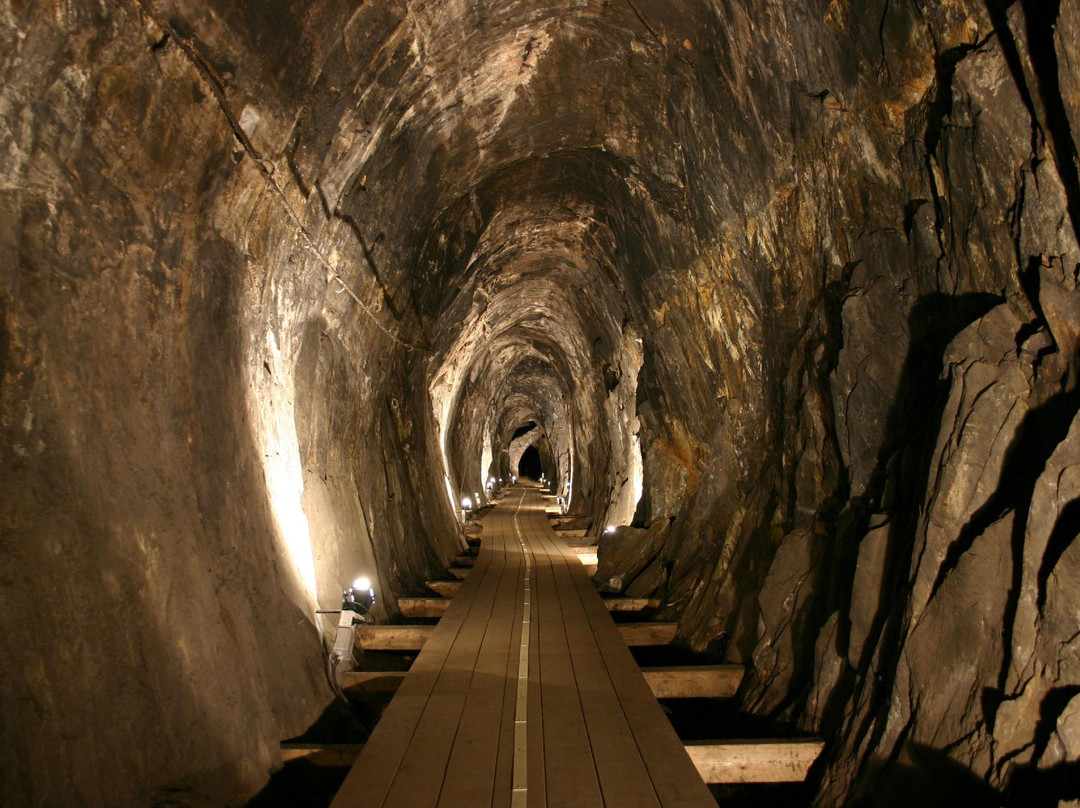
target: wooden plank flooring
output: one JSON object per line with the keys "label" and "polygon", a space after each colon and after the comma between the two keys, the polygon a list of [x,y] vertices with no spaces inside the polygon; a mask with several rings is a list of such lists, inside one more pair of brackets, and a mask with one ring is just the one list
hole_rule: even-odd
{"label": "wooden plank flooring", "polygon": [[[535,487],[516,486],[484,520],[483,542],[474,566],[421,651],[334,800],[331,808],[414,808],[618,806],[712,806],[716,804],[655,698],[575,553],[554,535],[544,514],[546,504]],[[523,631],[528,631],[528,680],[519,688],[518,673]],[[514,717],[521,697],[527,718],[521,743],[515,744]],[[513,793],[515,762],[527,775],[527,791]],[[526,550],[529,554],[529,621],[525,625]]]}

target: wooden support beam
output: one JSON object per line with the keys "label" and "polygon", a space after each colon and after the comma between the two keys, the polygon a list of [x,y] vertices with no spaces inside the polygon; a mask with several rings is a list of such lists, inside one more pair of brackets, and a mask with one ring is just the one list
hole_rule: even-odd
{"label": "wooden support beam", "polygon": [[[804,781],[810,767],[820,754],[825,744],[818,740],[791,740],[700,742],[687,743],[685,747],[705,783],[718,784],[799,782]],[[352,766],[364,744],[298,743],[282,742],[281,749],[283,761],[303,759],[316,765],[333,766]]]}
{"label": "wooden support beam", "polygon": [[450,574],[458,580],[464,580],[471,571],[471,569],[467,567],[452,566],[448,568],[449,575]]}
{"label": "wooden support beam", "polygon": [[[357,629],[357,643],[361,649],[374,650],[419,650],[434,631],[434,626],[398,625],[359,625]],[[642,623],[622,623],[617,626],[624,641],[629,646],[647,646],[666,645],[674,639],[678,624],[659,622],[644,622]]]}
{"label": "wooden support beam", "polygon": [[395,692],[406,674],[406,671],[350,671],[337,673],[338,683],[343,689],[358,688],[366,692]]}
{"label": "wooden support beam", "polygon": [[587,532],[586,529],[565,529],[567,530],[557,529],[553,532],[560,538],[580,538],[585,537]]}
{"label": "wooden support beam", "polygon": [[686,666],[642,668],[642,673],[657,698],[730,698],[735,695],[743,677],[744,669],[742,665],[704,665],[700,666]]}
{"label": "wooden support beam", "polygon": [[363,650],[420,650],[434,631],[435,626],[419,625],[359,625],[356,629],[356,644]]}
{"label": "wooden support beam", "polygon": [[457,580],[452,581],[441,580],[437,581],[430,581],[426,582],[426,586],[433,591],[444,597],[452,597],[456,595],[461,586],[461,581]]}
{"label": "wooden support beam", "polygon": [[602,599],[603,603],[609,612],[621,611],[639,611],[648,608],[658,608],[659,604],[659,598],[640,598],[619,596],[603,597]]}
{"label": "wooden support beam", "polygon": [[674,639],[677,629],[677,623],[655,622],[643,622],[641,623],[621,623],[617,625],[624,641],[629,646],[646,646],[667,645]]}
{"label": "wooden support beam", "polygon": [[398,599],[399,610],[404,617],[424,618],[441,617],[451,603],[451,599],[442,597],[403,597]]}
{"label": "wooden support beam", "polygon": [[347,767],[353,765],[363,748],[363,744],[334,744],[326,743],[320,744],[281,742],[281,753],[283,762],[302,759],[319,766],[334,766]]}
{"label": "wooden support beam", "polygon": [[596,566],[598,563],[598,557],[595,548],[580,548],[576,550],[578,558],[584,566]]}
{"label": "wooden support beam", "polygon": [[686,744],[687,751],[705,782],[713,784],[800,782],[804,780],[811,766],[824,749],[824,741],[815,740],[754,740],[694,742]]}
{"label": "wooden support beam", "polygon": [[456,556],[453,563],[457,566],[464,567],[474,567],[478,557],[474,555],[461,554],[461,555]]}

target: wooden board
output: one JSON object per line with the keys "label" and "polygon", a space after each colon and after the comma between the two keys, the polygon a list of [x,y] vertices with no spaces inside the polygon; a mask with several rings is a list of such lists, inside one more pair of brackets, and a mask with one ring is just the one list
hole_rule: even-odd
{"label": "wooden board", "polygon": [[[529,525],[525,533],[535,557],[536,594],[539,629],[540,698],[543,708],[544,743],[543,750],[546,763],[545,784],[548,804],[554,806],[580,806],[584,808],[602,808],[604,803],[583,710],[583,697],[575,677],[575,667],[568,641],[567,619],[579,622],[580,602],[568,605],[575,610],[572,615],[564,615],[560,594],[560,584],[553,569],[552,557],[536,539],[534,526]],[[565,563],[559,563],[559,573],[564,571]]]}
{"label": "wooden board", "polygon": [[448,568],[448,573],[458,580],[464,580],[471,571],[470,567],[452,566]]}
{"label": "wooden board", "polygon": [[493,794],[503,716],[506,709],[506,694],[515,690],[516,656],[517,647],[512,639],[520,633],[520,617],[517,606],[521,600],[522,582],[520,572],[522,557],[518,554],[503,557],[502,574],[498,583],[491,615],[485,628],[449,758],[447,771],[438,800],[439,808],[467,808],[490,804]]}
{"label": "wooden board", "polygon": [[461,581],[438,580],[436,581],[428,581],[425,585],[433,591],[444,597],[454,597],[460,589],[461,585]]}
{"label": "wooden board", "polygon": [[356,630],[356,645],[362,650],[421,650],[434,631],[434,626],[421,625],[359,625]]}
{"label": "wooden board", "polygon": [[354,764],[364,744],[314,744],[281,742],[281,749],[282,762],[287,762],[295,760],[303,760],[314,765],[335,767],[350,766]]}
{"label": "wooden board", "polygon": [[[562,732],[555,732],[554,744],[560,754],[574,754],[573,762],[564,764],[555,773],[550,763],[547,785],[550,804],[590,805],[595,798],[593,789],[599,787],[599,805],[617,805],[629,808],[655,808],[659,803],[633,733],[622,710],[599,645],[602,641],[594,632],[581,592],[574,583],[574,575],[581,572],[570,557],[563,554],[553,535],[536,530],[530,538],[536,553],[548,563],[542,569],[549,570],[564,633],[570,672],[569,681],[556,680],[551,686],[575,692],[588,745],[577,752],[564,749]],[[577,772],[577,782],[567,783],[561,773],[565,768]],[[544,695],[545,722],[552,722],[546,712],[549,699]],[[541,656],[543,679],[550,680]],[[541,624],[541,640],[548,635]],[[552,761],[552,753],[546,746],[545,753]],[[546,613],[542,601],[541,614]],[[565,726],[559,720],[556,727]],[[586,764],[591,760],[592,771]]]}
{"label": "wooden board", "polygon": [[448,765],[469,693],[485,633],[490,625],[500,582],[506,571],[504,565],[488,566],[486,575],[480,586],[471,590],[470,619],[464,621],[437,677],[426,706],[415,725],[409,744],[399,761],[398,769],[385,798],[385,805],[413,808],[435,808],[449,776],[456,774]]}
{"label": "wooden board", "polygon": [[[795,741],[749,741],[701,742],[686,744],[686,750],[704,781],[713,784],[724,784],[802,782],[825,746],[823,742],[815,740]],[[301,759],[318,766],[352,766],[363,748],[363,744],[315,744],[282,742],[281,749],[283,762]],[[452,805],[454,800],[447,800],[445,792],[438,805]]]}
{"label": "wooden board", "polygon": [[705,782],[715,784],[802,782],[824,748],[824,743],[819,740],[772,740],[700,742],[687,744],[686,749]]}
{"label": "wooden board", "polygon": [[[572,578],[582,597],[613,685],[619,694],[621,707],[627,719],[661,805],[666,806],[715,806],[714,801],[682,744],[649,688],[622,637],[618,627],[609,619],[603,619],[606,612],[594,586],[580,566],[571,564]],[[565,545],[562,552],[569,553]]]}
{"label": "wooden board", "polygon": [[637,598],[620,596],[602,597],[602,601],[605,607],[609,612],[636,611],[640,611],[646,609],[654,609],[659,607],[659,599],[653,598]]}
{"label": "wooden board", "polygon": [[[430,701],[434,690],[475,604],[482,613],[484,603],[473,604],[473,597],[488,578],[493,553],[481,554],[473,575],[460,588],[461,598],[455,600],[439,624],[438,629],[411,667],[409,674],[380,719],[363,751],[345,779],[331,804],[331,808],[353,808],[388,805],[387,797]],[[478,612],[473,618],[486,620],[486,616]]]}
{"label": "wooden board", "polygon": [[398,608],[403,617],[425,618],[442,617],[453,599],[441,597],[407,597],[398,599]]}
{"label": "wooden board", "polygon": [[585,537],[587,533],[587,529],[556,529],[554,531],[555,535],[561,538],[580,538]]}
{"label": "wooden board", "polygon": [[338,683],[345,690],[355,689],[365,692],[393,692],[397,690],[406,675],[406,671],[351,671],[338,673]]}
{"label": "wooden board", "polygon": [[657,698],[729,698],[735,695],[742,680],[744,672],[743,665],[712,665],[710,666],[690,666],[643,668],[642,672],[648,684]]}
{"label": "wooden board", "polygon": [[[782,741],[749,741],[699,742],[687,744],[686,750],[704,781],[713,784],[802,782],[825,746],[822,741],[815,740]],[[352,766],[363,748],[364,744],[319,744],[282,742],[281,747],[282,762],[301,759],[318,766]],[[452,806],[455,802],[444,793],[438,805]],[[471,778],[475,782],[482,782],[481,778]],[[466,802],[462,805],[477,804]]]}
{"label": "wooden board", "polygon": [[678,624],[666,622],[644,622],[642,623],[622,623],[618,625],[618,629],[625,643],[630,647],[667,645],[675,638]]}

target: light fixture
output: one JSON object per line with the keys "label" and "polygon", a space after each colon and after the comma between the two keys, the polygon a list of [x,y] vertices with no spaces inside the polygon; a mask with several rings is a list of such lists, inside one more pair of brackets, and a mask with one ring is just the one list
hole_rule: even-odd
{"label": "light fixture", "polygon": [[342,610],[354,612],[362,616],[367,615],[371,608],[375,604],[376,598],[371,581],[367,576],[361,576],[354,580],[351,587],[343,591]]}
{"label": "light fixture", "polygon": [[461,499],[461,505],[464,510],[472,510],[472,501],[467,497]]}
{"label": "light fixture", "polygon": [[333,650],[330,659],[332,668],[336,674],[336,666],[344,660],[350,668],[356,663],[353,654],[355,643],[355,623],[370,622],[369,612],[376,602],[376,597],[369,577],[361,576],[354,580],[350,588],[344,590]]}
{"label": "light fixture", "polygon": [[605,529],[604,533],[609,534],[613,534],[616,530],[616,526],[612,525],[608,525]]}

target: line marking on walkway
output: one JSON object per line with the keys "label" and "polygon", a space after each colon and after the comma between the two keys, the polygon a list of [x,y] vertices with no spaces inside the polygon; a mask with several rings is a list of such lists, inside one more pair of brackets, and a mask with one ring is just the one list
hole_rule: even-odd
{"label": "line marking on walkway", "polygon": [[519,523],[519,515],[525,496],[523,492],[513,518],[515,533],[521,547],[525,561],[522,630],[520,643],[514,731],[514,751],[512,785],[512,808],[525,808],[527,803],[527,731],[530,629],[531,619],[531,552],[526,545]]}

